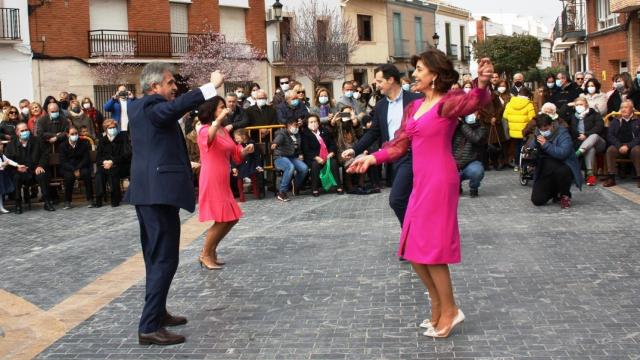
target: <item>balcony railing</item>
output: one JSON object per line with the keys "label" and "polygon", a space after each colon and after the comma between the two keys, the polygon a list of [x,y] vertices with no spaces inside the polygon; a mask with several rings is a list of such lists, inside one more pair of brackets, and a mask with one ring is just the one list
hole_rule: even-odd
{"label": "balcony railing", "polygon": [[580,40],[584,39],[586,32],[586,8],[583,0],[573,0],[568,3],[563,10],[560,17],[556,21],[554,29],[554,38],[561,37],[564,41],[573,40]]}
{"label": "balcony railing", "polygon": [[319,63],[335,65],[344,64],[348,63],[349,57],[347,44],[343,43],[321,42],[287,41],[283,42],[279,41],[274,41],[272,45],[273,47],[273,62],[286,63],[292,65],[317,64]]}
{"label": "balcony railing", "polygon": [[396,58],[408,58],[410,54],[409,49],[409,40],[405,39],[395,39],[394,42],[394,51],[393,56]]}
{"label": "balcony railing", "polygon": [[450,58],[457,59],[458,57],[458,45],[456,44],[448,44],[447,47],[447,56]]}
{"label": "balcony railing", "polygon": [[95,57],[116,56],[139,57],[178,57],[187,54],[189,50],[189,37],[196,34],[141,31],[98,30],[89,31],[89,36],[90,56]]}
{"label": "balcony railing", "polygon": [[15,8],[0,8],[0,40],[21,40],[20,27],[20,20],[19,9]]}

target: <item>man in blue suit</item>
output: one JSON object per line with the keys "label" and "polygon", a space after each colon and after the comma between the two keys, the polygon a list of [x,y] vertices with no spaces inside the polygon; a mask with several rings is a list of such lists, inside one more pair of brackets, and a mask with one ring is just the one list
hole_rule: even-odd
{"label": "man in blue suit", "polygon": [[139,326],[139,343],[145,345],[151,344],[164,345],[178,344],[185,341],[185,337],[168,331],[165,327],[186,324],[186,318],[169,314],[166,309],[166,300],[170,285],[178,266],[179,257],[180,223],[179,208],[193,212],[195,208],[195,199],[191,168],[184,139],[178,121],[185,114],[216,95],[216,89],[223,83],[223,76],[217,71],[211,74],[211,82],[175,98],[177,89],[172,66],[165,63],[149,63],[143,69],[140,82],[145,96],[131,103],[128,109],[129,127],[132,146],[132,158],[130,184],[124,200],[135,206],[140,226],[141,241],[146,271],[146,286],[145,303]]}
{"label": "man in blue suit", "polygon": [[119,131],[128,131],[129,118],[128,117],[128,107],[135,98],[132,92],[127,90],[126,85],[119,85],[116,93],[104,104],[103,109],[107,112],[111,112],[111,118],[116,121]]}
{"label": "man in blue suit", "polygon": [[[363,152],[377,141],[386,142],[393,140],[395,133],[400,127],[404,112],[404,108],[412,101],[423,97],[418,93],[406,92],[401,88],[399,71],[394,65],[384,64],[374,70],[376,86],[385,97],[377,102],[373,112],[372,126],[354,146],[354,147],[343,152],[342,157],[347,159]],[[401,224],[403,223],[408,201],[412,188],[412,156],[410,150],[406,156],[397,160],[392,166],[393,182],[389,199],[389,203]]]}

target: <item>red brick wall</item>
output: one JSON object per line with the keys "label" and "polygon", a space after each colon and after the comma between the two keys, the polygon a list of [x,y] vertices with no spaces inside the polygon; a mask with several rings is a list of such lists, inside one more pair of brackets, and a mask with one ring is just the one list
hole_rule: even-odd
{"label": "red brick wall", "polygon": [[[89,21],[89,0],[69,0],[67,1],[54,1],[48,2],[36,9],[29,18],[30,36],[32,47],[34,52],[56,57],[68,56],[72,57],[85,58],[89,57],[88,41]],[[30,6],[41,3],[38,1],[29,1]],[[44,35],[45,40],[41,41]]]}
{"label": "red brick wall", "polygon": [[249,3],[250,8],[246,11],[245,26],[245,31],[248,42],[258,49],[266,52],[266,28],[265,21],[266,17],[265,12],[265,4],[264,0],[250,0]]}
{"label": "red brick wall", "polygon": [[128,25],[130,31],[149,31],[170,32],[171,28],[169,10],[169,1],[165,0],[128,0]]}
{"label": "red brick wall", "polygon": [[629,29],[627,33],[629,38],[629,44],[630,60],[629,67],[631,74],[635,73],[637,68],[640,64],[640,19],[638,19],[639,12],[637,11],[630,14],[631,20]]}
{"label": "red brick wall", "polygon": [[485,38],[485,34],[484,30],[485,26],[485,21],[483,20],[478,20],[474,23],[476,23],[476,30],[477,36],[476,36],[478,43],[480,43],[484,42]]}
{"label": "red brick wall", "polygon": [[189,33],[199,33],[203,32],[207,25],[210,25],[214,31],[218,32],[220,30],[219,11],[219,4],[218,0],[194,0],[190,6],[189,4]]}

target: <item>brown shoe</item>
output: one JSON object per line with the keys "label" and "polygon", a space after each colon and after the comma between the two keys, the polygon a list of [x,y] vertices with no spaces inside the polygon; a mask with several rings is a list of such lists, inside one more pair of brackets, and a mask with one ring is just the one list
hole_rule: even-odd
{"label": "brown shoe", "polygon": [[615,178],[611,177],[609,177],[603,184],[602,186],[605,187],[609,187],[616,186],[616,183]]}
{"label": "brown shoe", "polygon": [[142,345],[172,345],[177,344],[184,343],[186,339],[184,336],[170,332],[163,327],[155,332],[149,333],[139,333],[139,344]]}
{"label": "brown shoe", "polygon": [[165,327],[170,327],[183,325],[187,324],[187,318],[182,316],[174,316],[168,313],[167,313],[165,317],[162,322],[161,326]]}

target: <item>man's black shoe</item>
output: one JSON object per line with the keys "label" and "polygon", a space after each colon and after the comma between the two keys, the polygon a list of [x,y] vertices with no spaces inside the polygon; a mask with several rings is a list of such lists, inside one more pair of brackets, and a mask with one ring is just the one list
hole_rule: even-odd
{"label": "man's black shoe", "polygon": [[45,210],[50,211],[55,211],[55,209],[51,201],[45,201],[44,208]]}
{"label": "man's black shoe", "polygon": [[15,211],[16,214],[21,214],[23,213],[22,206],[20,204],[16,204]]}
{"label": "man's black shoe", "polygon": [[471,198],[475,198],[478,197],[479,193],[478,195],[478,189],[470,189],[470,196]]}
{"label": "man's black shoe", "polygon": [[170,327],[184,325],[188,322],[186,317],[180,316],[174,316],[168,313],[167,314],[163,320],[161,326],[165,326]]}
{"label": "man's black shoe", "polygon": [[177,344],[184,343],[186,339],[184,336],[170,332],[164,328],[161,328],[155,332],[149,333],[139,333],[138,337],[140,345],[172,345]]}

